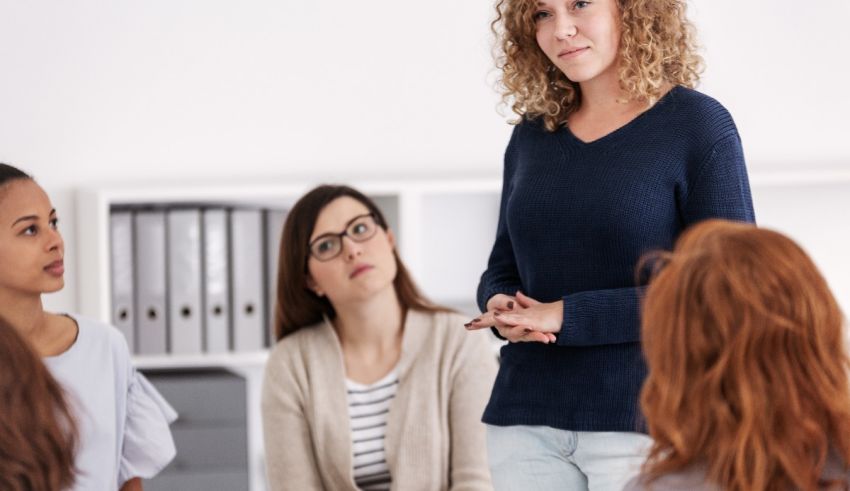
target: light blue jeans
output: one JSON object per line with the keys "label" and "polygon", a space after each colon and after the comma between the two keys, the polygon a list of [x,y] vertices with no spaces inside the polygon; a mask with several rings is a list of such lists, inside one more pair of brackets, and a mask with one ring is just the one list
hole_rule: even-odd
{"label": "light blue jeans", "polygon": [[562,430],[544,426],[499,426],[487,425],[487,444],[491,474],[495,491],[541,491],[564,490],[620,491],[631,478],[638,474],[652,443],[649,437],[641,433],[621,432],[579,432]]}

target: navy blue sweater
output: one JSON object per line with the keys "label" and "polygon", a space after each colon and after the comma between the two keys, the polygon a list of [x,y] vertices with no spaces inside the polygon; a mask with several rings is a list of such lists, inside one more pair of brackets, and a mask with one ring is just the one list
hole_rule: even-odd
{"label": "navy blue sweater", "polygon": [[690,89],[677,86],[647,111],[616,131],[587,144],[579,140],[566,128],[547,133],[540,120],[526,120],[516,126],[506,151],[499,223],[489,263],[478,288],[478,302],[483,312],[487,301],[497,293],[513,295],[519,290],[542,302],[564,301],[564,322],[555,344],[511,343],[502,348],[500,370],[482,421],[495,425],[541,425],[577,431],[641,431],[638,403],[639,392],[646,373],[640,346],[639,298],[643,288],[635,283],[635,267],[641,256],[648,251],[671,248],[679,234],[691,224],[712,217],[754,222],[752,200],[739,136],[730,114],[716,100]]}

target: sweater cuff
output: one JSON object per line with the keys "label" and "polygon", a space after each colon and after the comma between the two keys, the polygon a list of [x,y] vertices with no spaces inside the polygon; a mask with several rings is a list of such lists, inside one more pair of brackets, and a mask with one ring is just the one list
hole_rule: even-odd
{"label": "sweater cuff", "polygon": [[560,332],[556,336],[556,344],[562,346],[568,346],[572,345],[571,341],[575,340],[575,328],[579,323],[583,313],[575,301],[569,296],[562,297],[563,302],[563,318]]}
{"label": "sweater cuff", "polygon": [[521,287],[517,285],[497,285],[484,290],[479,296],[478,301],[481,312],[487,312],[486,303],[494,296],[498,294],[504,294],[510,296],[515,296],[517,291],[521,291]]}
{"label": "sweater cuff", "polygon": [[[479,307],[482,312],[486,312],[486,304],[495,294],[503,294],[513,296],[520,290],[520,287],[512,285],[498,285],[484,290],[483,294],[479,296]],[[507,341],[507,339],[501,335],[495,327],[490,327],[491,331],[499,340]]]}

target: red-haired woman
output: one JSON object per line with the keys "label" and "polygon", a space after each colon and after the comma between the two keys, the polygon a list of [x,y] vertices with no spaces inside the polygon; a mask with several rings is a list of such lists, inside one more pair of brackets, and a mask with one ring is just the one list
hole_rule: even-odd
{"label": "red-haired woman", "polygon": [[77,442],[76,426],[66,401],[66,397],[62,389],[24,339],[4,321],[0,320],[0,491],[61,491],[69,489],[75,481],[74,458]]}
{"label": "red-haired woman", "polygon": [[726,490],[730,491],[848,489],[848,464],[850,460],[850,396],[842,312],[814,263],[798,245],[779,232],[713,219],[686,231],[649,287],[643,310],[643,346],[649,372],[640,400],[654,444],[642,476],[631,483],[628,490]]}

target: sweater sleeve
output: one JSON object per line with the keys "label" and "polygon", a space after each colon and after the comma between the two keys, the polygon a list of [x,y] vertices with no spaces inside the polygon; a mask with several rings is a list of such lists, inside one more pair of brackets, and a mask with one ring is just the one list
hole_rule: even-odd
{"label": "sweater sleeve", "polygon": [[451,441],[451,451],[450,490],[457,491],[492,490],[486,450],[486,441],[485,426],[480,420],[489,398],[498,367],[489,336],[483,331],[469,333],[462,333],[460,346],[454,359],[455,367],[450,396],[449,418]]}
{"label": "sweater sleeve", "polygon": [[[486,305],[489,299],[498,294],[515,295],[522,287],[507,224],[507,204],[512,188],[512,181],[516,161],[515,142],[519,128],[515,127],[506,151],[503,175],[503,182],[500,201],[499,216],[495,241],[488,261],[488,265],[480,280],[477,292],[477,299],[479,307],[482,312],[487,310]],[[504,339],[494,328],[493,332],[499,339]]]}
{"label": "sweater sleeve", "polygon": [[709,151],[696,177],[689,187],[689,192],[684,198],[682,209],[682,217],[685,228],[704,219],[719,218],[755,223],[755,218],[749,183],[740,139],[736,131],[718,141]]}
{"label": "sweater sleeve", "polygon": [[[740,139],[736,132],[716,141],[703,160],[681,207],[684,228],[707,218],[719,218],[749,222],[755,221],[752,199]],[[645,287],[626,288],[586,291],[564,296],[564,319],[561,331],[557,336],[557,344],[564,346],[584,346],[638,342],[640,338],[640,303]]]}
{"label": "sweater sleeve", "polygon": [[285,363],[275,362],[273,354],[266,366],[263,384],[261,405],[268,486],[269,491],[322,489],[323,485],[318,471],[306,416],[303,412],[299,387],[289,366]]}

